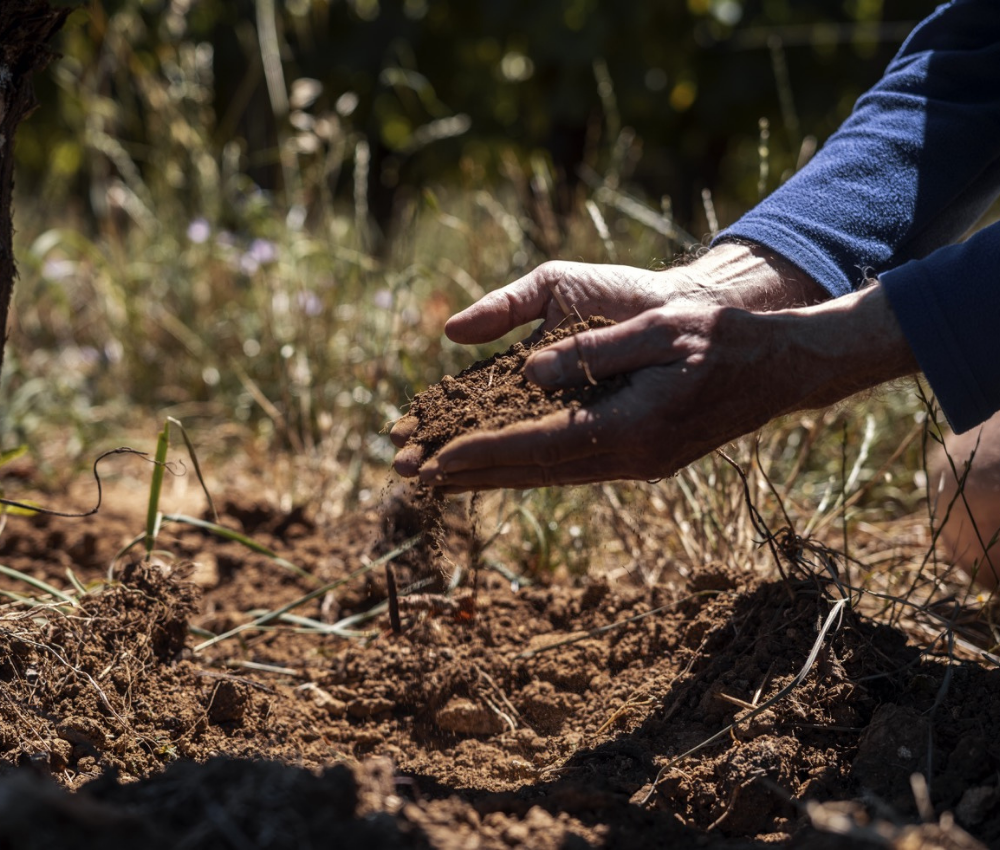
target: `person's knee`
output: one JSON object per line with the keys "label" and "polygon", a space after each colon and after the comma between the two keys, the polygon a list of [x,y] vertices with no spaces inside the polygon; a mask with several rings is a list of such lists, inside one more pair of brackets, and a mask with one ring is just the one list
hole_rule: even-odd
{"label": "person's knee", "polygon": [[[946,439],[947,453],[939,446],[928,459],[928,477],[935,527],[941,526],[940,539],[946,556],[985,589],[992,590],[1000,583],[1000,543],[997,539],[1000,531],[1000,413],[976,429]],[[970,457],[972,462],[960,494],[959,483]]]}

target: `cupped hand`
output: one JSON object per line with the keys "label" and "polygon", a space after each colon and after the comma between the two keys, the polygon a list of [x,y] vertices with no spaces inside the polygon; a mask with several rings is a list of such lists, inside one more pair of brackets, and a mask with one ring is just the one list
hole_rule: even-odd
{"label": "cupped hand", "polygon": [[491,431],[474,432],[455,439],[425,463],[401,451],[395,468],[447,492],[508,487],[520,488],[621,479],[651,479],[668,476],[709,451],[760,426],[786,409],[793,396],[776,390],[788,375],[777,381],[766,365],[775,352],[771,336],[763,332],[764,317],[729,308],[667,308],[648,310],[615,326],[589,331],[534,353],[526,366],[528,378],[545,387],[563,387],[587,381],[581,360],[595,379],[629,373],[629,385],[592,406],[575,411],[565,410]]}

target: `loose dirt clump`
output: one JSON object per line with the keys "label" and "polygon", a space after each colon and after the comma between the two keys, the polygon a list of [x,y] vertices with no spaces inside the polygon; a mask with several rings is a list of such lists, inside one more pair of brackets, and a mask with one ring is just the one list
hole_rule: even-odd
{"label": "loose dirt clump", "polygon": [[[1000,844],[1000,671],[958,658],[944,640],[924,647],[846,607],[819,647],[804,679],[764,711],[756,710],[787,688],[806,664],[840,592],[824,578],[762,583],[736,567],[716,567],[706,587],[693,591],[623,581],[543,579],[519,587],[495,571],[480,571],[472,608],[451,594],[420,591],[400,607],[401,633],[393,634],[385,612],[344,632],[317,628],[377,610],[387,597],[381,573],[360,569],[385,553],[386,519],[374,510],[351,515],[335,527],[318,527],[308,516],[230,500],[222,522],[257,528],[256,539],[303,569],[301,576],[267,557],[188,526],[165,527],[158,545],[174,554],[170,562],[115,564],[111,582],[99,523],[10,516],[0,540],[0,559],[74,596],[78,604],[7,605],[0,619],[0,844],[22,848],[122,846],[415,848],[760,847],[777,842],[801,848],[979,846]],[[206,640],[353,574],[349,581],[293,610],[299,621],[278,620],[213,643]],[[666,764],[732,724],[731,731],[654,778]],[[109,534],[124,532],[122,520],[107,516]],[[25,585],[5,578],[2,589],[23,594]],[[911,783],[915,772],[928,778],[925,794]],[[67,558],[84,593],[66,578]],[[88,533],[99,545],[80,545]]]}
{"label": "loose dirt clump", "polygon": [[408,412],[417,419],[418,424],[410,439],[410,443],[420,446],[427,458],[456,437],[473,431],[497,429],[530,418],[537,418],[562,409],[576,410],[590,405],[625,385],[627,377],[623,376],[564,389],[544,389],[528,381],[524,373],[525,364],[532,352],[565,338],[597,328],[613,325],[613,320],[592,316],[586,320],[542,334],[539,340],[528,344],[516,343],[505,351],[474,364],[453,377],[445,376],[441,381],[415,396]]}

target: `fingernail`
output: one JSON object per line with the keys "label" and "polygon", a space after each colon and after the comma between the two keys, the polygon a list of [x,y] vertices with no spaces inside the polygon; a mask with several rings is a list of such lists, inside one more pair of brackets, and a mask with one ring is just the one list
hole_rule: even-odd
{"label": "fingernail", "polygon": [[561,385],[564,381],[564,374],[562,364],[562,358],[555,352],[542,351],[533,355],[528,364],[529,376],[534,382],[544,385]]}

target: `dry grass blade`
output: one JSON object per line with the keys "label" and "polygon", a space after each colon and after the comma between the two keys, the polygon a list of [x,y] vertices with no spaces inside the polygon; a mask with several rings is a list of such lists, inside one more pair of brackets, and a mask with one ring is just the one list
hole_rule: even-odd
{"label": "dry grass blade", "polygon": [[342,628],[336,624],[324,623],[315,619],[289,613],[280,615],[280,622],[287,623],[301,627],[300,631],[304,633],[315,633],[330,634],[349,639],[363,639],[376,636],[379,632],[371,630],[365,631]]}
{"label": "dry grass blade", "polygon": [[723,738],[738,726],[747,722],[760,714],[787,696],[805,680],[813,665],[827,635],[840,615],[848,600],[843,598],[833,604],[805,662],[797,675],[775,695],[742,717],[678,756],[672,759],[658,771],[650,789],[640,802],[641,806],[647,806],[656,793],[657,786],[670,769],[688,757]]}
{"label": "dry grass blade", "polygon": [[373,562],[362,567],[337,580],[328,583],[295,600],[255,618],[249,623],[243,624],[194,646],[193,652],[200,652],[220,642],[250,629],[255,629],[277,620],[295,608],[307,603],[392,560],[412,548],[420,540],[420,535],[415,535],[400,546]]}
{"label": "dry grass blade", "polygon": [[217,524],[219,520],[218,515],[215,505],[203,476],[196,452],[187,432],[180,420],[168,415],[167,422],[179,430],[188,452],[197,479],[201,487],[206,499],[213,518]]}
{"label": "dry grass blade", "polygon": [[101,508],[103,496],[103,489],[100,477],[98,473],[98,467],[101,461],[110,456],[120,454],[131,454],[149,460],[146,452],[122,446],[102,453],[94,460],[92,469],[98,492],[96,505],[87,511],[79,512],[66,512],[54,510],[15,500],[0,498],[0,505],[16,508],[29,514],[38,514],[66,518],[82,518],[97,514]]}

